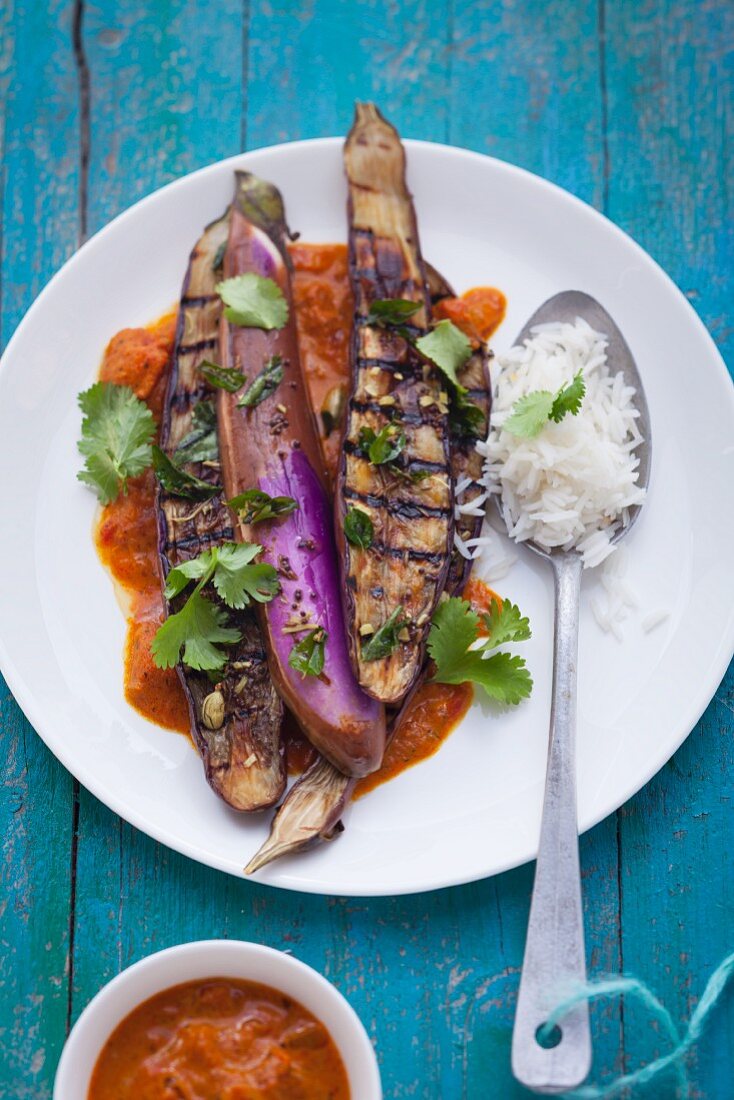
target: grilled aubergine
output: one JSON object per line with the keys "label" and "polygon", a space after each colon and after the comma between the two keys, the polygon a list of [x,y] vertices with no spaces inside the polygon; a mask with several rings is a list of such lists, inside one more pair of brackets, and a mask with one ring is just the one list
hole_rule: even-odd
{"label": "grilled aubergine", "polygon": [[[411,341],[428,330],[430,306],[413,205],[405,180],[405,155],[398,135],[372,104],[360,104],[344,150],[349,196],[349,263],[355,310],[352,344],[352,376],[336,502],[336,527],[342,577],[342,589],[353,667],[363,689],[386,704],[397,705],[404,699],[420,670],[431,616],[446,580],[453,535],[453,498],[449,466],[448,398],[438,371],[422,360]],[[345,516],[354,508],[369,516],[374,534],[370,547],[352,545],[344,535]],[[374,304],[397,298],[419,306],[408,320],[398,325],[374,316]],[[382,462],[370,455],[369,440],[382,433],[399,453]]]}
{"label": "grilled aubergine", "polygon": [[[280,735],[283,707],[270,679],[259,625],[251,610],[228,612],[232,624],[241,630],[241,640],[228,649],[228,662],[215,685],[206,674],[178,664],[178,673],[188,701],[192,736],[201,754],[208,783],[233,809],[244,811],[263,809],[277,802],[285,787],[285,769]],[[227,215],[209,226],[193,250],[182,293],[177,333],[160,437],[161,448],[173,457],[184,441],[191,440],[194,410],[212,402],[213,394],[197,369],[203,360],[217,354],[221,302],[215,291],[221,257],[230,229]],[[160,565],[164,582],[170,569],[234,537],[232,518],[220,493],[200,504],[172,495],[159,485],[157,497]],[[183,463],[185,448],[178,453],[186,471],[217,485],[219,474],[217,459]],[[187,599],[184,593],[171,603],[173,612]]]}
{"label": "grilled aubergine", "polygon": [[[343,772],[357,777],[371,772],[381,764],[385,740],[384,708],[360,689],[350,665],[340,593],[331,508],[327,495],[327,481],[309,398],[300,367],[290,283],[290,263],[282,199],[276,188],[247,173],[237,173],[224,266],[225,279],[249,273],[275,280],[290,307],[286,325],[272,330],[234,325],[223,316],[220,325],[220,351],[224,367],[242,370],[250,384],[268,368],[276,381],[266,396],[243,408],[240,395],[218,391],[218,419],[223,481],[229,499],[255,488],[274,497],[291,497],[298,505],[290,514],[252,525],[240,514],[235,537],[263,545],[263,558],[278,569],[282,592],[278,598],[258,608],[271,674],[279,692],[318,751]],[[324,661],[321,675],[304,675],[288,663],[295,645],[310,636],[321,639]]]}
{"label": "grilled aubergine", "polygon": [[[354,792],[356,783],[322,759],[317,761],[298,779],[275,814],[268,838],[246,867],[245,872],[250,875],[278,858],[307,850],[322,841],[331,840],[340,832],[340,819]],[[458,373],[459,382],[469,390],[467,397],[483,411],[482,422],[476,425],[476,435],[454,428],[451,433],[451,472],[454,485],[472,479],[461,495],[460,504],[466,504],[476,500],[478,515],[460,514],[456,520],[456,531],[464,541],[479,536],[485,513],[481,507],[484,490],[480,482],[483,460],[476,448],[476,438],[485,439],[488,433],[491,396],[487,348],[481,345]],[[452,595],[460,593],[469,577],[472,562],[453,549],[445,591]],[[443,298],[453,296],[452,288],[436,270],[427,265],[428,287],[434,305]],[[412,697],[412,691],[393,720],[390,736],[399,735],[400,721]],[[415,686],[422,682],[425,664]]]}

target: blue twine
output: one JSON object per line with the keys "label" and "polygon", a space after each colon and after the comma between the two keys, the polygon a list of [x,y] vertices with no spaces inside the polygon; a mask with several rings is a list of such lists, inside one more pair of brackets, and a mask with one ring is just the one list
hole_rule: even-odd
{"label": "blue twine", "polygon": [[586,1085],[563,1095],[572,1100],[609,1100],[631,1086],[646,1084],[670,1067],[675,1070],[682,1097],[689,1094],[689,1080],[684,1061],[686,1055],[700,1038],[706,1023],[734,973],[734,952],[717,967],[709,980],[703,994],[690,1019],[682,1040],[669,1012],[647,987],[637,979],[628,977],[601,979],[578,988],[557,1005],[539,1032],[539,1039],[548,1039],[554,1029],[568,1012],[580,1003],[593,1001],[609,996],[631,995],[639,999],[665,1032],[673,1047],[670,1052],[635,1071],[624,1075],[608,1084],[599,1086]]}

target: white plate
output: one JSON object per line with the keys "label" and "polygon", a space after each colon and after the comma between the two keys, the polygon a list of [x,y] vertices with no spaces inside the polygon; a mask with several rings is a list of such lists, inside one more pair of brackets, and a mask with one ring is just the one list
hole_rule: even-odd
{"label": "white plate", "polygon": [[[310,241],[346,239],[340,139],[283,145],[238,156],[188,176],[145,199],[108,226],[75,255],[38,298],[9,345],[0,374],[0,445],[3,456],[5,535],[0,542],[0,666],[29,719],[58,758],[109,807],[152,836],[195,859],[237,875],[265,836],[269,814],[252,821],[230,812],[206,786],[198,759],[185,738],[148,724],[125,703],[122,690],[123,617],[91,541],[94,496],[75,480],[80,419],[75,396],[94,379],[107,339],[120,328],[149,322],[176,301],[190,248],[205,224],[219,215],[230,198],[233,168],[246,167],[274,181],[286,195],[289,223]],[[624,234],[592,209],[540,178],[480,155],[428,143],[408,142],[409,180],[415,195],[424,253],[460,289],[486,282],[504,288],[510,307],[494,347],[503,351],[541,301],[562,289],[583,289],[598,298],[621,326],[645,380],[655,444],[650,498],[627,542],[631,555],[629,578],[646,610],[669,609],[671,618],[646,636],[637,617],[627,624],[624,645],[601,633],[589,611],[588,589],[599,582],[587,577],[581,632],[578,766],[580,827],[586,830],[624,802],[656,772],[683,741],[712,697],[734,648],[734,578],[729,553],[734,533],[734,391],[715,346],[687,302],[659,267]],[[416,892],[486,877],[534,857],[539,827],[549,708],[552,613],[552,577],[543,562],[526,553],[500,588],[530,615],[535,635],[525,650],[536,682],[532,701],[501,715],[478,703],[437,754],[352,806],[345,815],[346,831],[337,842],[263,870],[258,880],[297,890],[358,895]]]}

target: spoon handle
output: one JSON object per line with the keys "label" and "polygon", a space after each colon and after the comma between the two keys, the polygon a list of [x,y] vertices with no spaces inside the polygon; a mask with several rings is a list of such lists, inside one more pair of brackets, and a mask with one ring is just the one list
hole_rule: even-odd
{"label": "spoon handle", "polygon": [[579,607],[582,564],[580,555],[559,553],[549,557],[554,569],[556,598],[552,700],[547,771],[540,840],[512,1043],[512,1070],[518,1082],[539,1093],[559,1093],[578,1086],[588,1074],[592,1060],[588,1008],[585,1002],[571,1010],[560,1024],[560,1039],[554,1047],[540,1046],[535,1034],[570,985],[585,981],[585,952],[578,845],[575,751]]}

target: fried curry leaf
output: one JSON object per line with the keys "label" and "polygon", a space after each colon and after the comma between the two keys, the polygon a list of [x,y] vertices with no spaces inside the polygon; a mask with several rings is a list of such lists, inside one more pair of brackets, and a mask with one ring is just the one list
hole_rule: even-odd
{"label": "fried curry leaf", "polygon": [[323,670],[325,655],[325,646],[328,636],[322,627],[317,627],[306,635],[292,647],[288,660],[289,666],[304,676],[320,676]]}
{"label": "fried curry leaf", "polygon": [[281,356],[276,354],[268,359],[262,369],[250,384],[238,402],[238,407],[255,407],[275,392],[283,378],[284,374]]}
{"label": "fried curry leaf", "polygon": [[216,290],[225,305],[225,316],[232,324],[242,327],[255,327],[267,330],[281,329],[287,324],[289,313],[288,304],[278,284],[272,279],[249,272],[232,277],[217,284]]}
{"label": "fried curry leaf", "polygon": [[226,662],[227,656],[221,645],[237,642],[241,636],[240,630],[228,626],[228,617],[225,610],[202,594],[198,586],[180,611],[169,616],[156,632],[151,647],[154,663],[160,668],[169,668],[175,666],[181,658],[189,668],[204,671],[220,670]]}
{"label": "fried curry leaf", "polygon": [[213,485],[206,481],[188,473],[182,469],[155,444],[152,449],[153,467],[156,475],[163,488],[172,495],[199,501],[209,499],[221,491],[221,486]]}
{"label": "fried curry leaf", "polygon": [[361,549],[367,550],[372,544],[374,536],[374,530],[371,518],[359,508],[352,507],[347,509],[344,519],[343,527],[345,536],[349,543]]}
{"label": "fried curry leaf", "polygon": [[370,661],[382,659],[390,655],[398,645],[400,631],[404,628],[406,621],[402,607],[397,607],[389,617],[375,633],[363,641],[361,653],[363,661]]}
{"label": "fried curry leaf", "polygon": [[175,451],[176,462],[196,462],[217,461],[219,456],[217,433],[217,421],[216,412],[212,401],[199,401],[192,411],[191,431],[181,440]]}
{"label": "fried curry leaf", "polygon": [[272,497],[268,493],[258,489],[250,489],[238,495],[227,502],[229,507],[238,513],[243,522],[251,524],[282,517],[291,513],[299,507],[295,499],[287,496]]}
{"label": "fried curry leaf", "polygon": [[[467,601],[457,597],[452,597],[440,603],[434,615],[427,643],[428,651],[436,666],[434,681],[453,684],[468,682],[480,684],[489,696],[500,703],[515,705],[530,695],[533,683],[524,658],[502,651],[487,655],[498,643],[493,641],[492,632],[479,648],[471,648],[478,639],[479,616]],[[513,606],[513,611],[508,613],[503,627],[500,615],[495,617],[494,624],[495,637],[507,641],[529,636],[529,623],[520,616],[519,611]],[[493,612],[486,616],[488,629],[492,623]]]}
{"label": "fried curry leaf", "polygon": [[240,371],[232,368],[227,368],[204,359],[198,366],[199,373],[208,381],[211,386],[224,390],[230,393],[235,393],[244,386],[246,380]]}
{"label": "fried curry leaf", "polygon": [[152,413],[145,403],[137,397],[130,387],[98,382],[79,395],[78,402],[84,415],[78,449],[85,459],[85,468],[77,475],[78,479],[91,487],[102,504],[107,504],[116,499],[120,491],[126,492],[128,480],[144,472],[151,465],[151,442],[155,433],[155,422]]}

